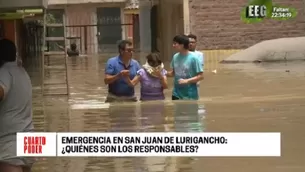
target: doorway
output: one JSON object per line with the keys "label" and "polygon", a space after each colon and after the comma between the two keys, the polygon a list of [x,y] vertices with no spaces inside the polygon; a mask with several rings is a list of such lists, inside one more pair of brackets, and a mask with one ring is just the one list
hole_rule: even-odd
{"label": "doorway", "polygon": [[158,27],[156,29],[160,40],[157,39],[157,46],[161,48],[160,49],[164,61],[170,61],[174,53],[175,53],[172,47],[172,40],[175,35],[180,34],[184,34],[183,15],[184,14],[183,7],[183,1],[181,0],[177,0],[173,1],[169,0],[160,0],[158,6],[156,10],[157,15],[157,25]]}
{"label": "doorway", "polygon": [[122,38],[122,25],[121,12],[121,8],[119,7],[104,7],[100,8],[97,8],[97,32],[99,52],[111,52],[116,51],[116,46],[118,41],[123,39]]}

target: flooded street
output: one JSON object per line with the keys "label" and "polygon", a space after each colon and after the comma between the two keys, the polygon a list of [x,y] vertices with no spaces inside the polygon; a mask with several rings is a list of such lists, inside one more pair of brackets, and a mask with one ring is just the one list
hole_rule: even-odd
{"label": "flooded street", "polygon": [[[104,103],[107,93],[107,88],[103,81],[104,68],[107,56],[99,57],[89,57],[69,58],[68,76],[70,87],[70,96],[50,96],[42,98],[39,87],[40,79],[38,68],[28,68],[33,84],[33,90],[34,118],[36,131],[71,132],[143,132],[147,131],[158,132],[271,132],[282,132],[282,157],[278,158],[176,158],[172,157],[162,158],[55,158],[41,159],[34,167],[33,172],[177,172],[280,172],[305,172],[305,126],[305,72],[304,63],[252,64],[216,64],[207,56],[205,78],[201,83],[200,90],[200,102],[178,102],[174,103],[170,100],[172,80],[169,80],[170,89],[165,91],[168,99],[164,102],[113,104],[109,105]],[[51,74],[55,79],[60,78],[61,74]],[[139,93],[139,87],[137,87],[137,93]]]}

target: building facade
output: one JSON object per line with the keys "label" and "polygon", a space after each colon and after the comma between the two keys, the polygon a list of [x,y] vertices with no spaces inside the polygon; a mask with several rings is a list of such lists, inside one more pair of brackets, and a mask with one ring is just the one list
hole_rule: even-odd
{"label": "building facade", "polygon": [[[116,42],[121,39],[132,39],[141,51],[148,52],[155,50],[166,52],[166,57],[172,53],[171,48],[171,42],[173,35],[181,33],[193,33],[197,35],[199,43],[197,47],[201,50],[236,49],[241,49],[246,48],[264,40],[286,37],[305,36],[305,0],[273,0],[273,3],[289,7],[293,7],[298,10],[298,14],[296,18],[286,21],[267,20],[260,23],[252,24],[246,24],[241,21],[240,17],[241,9],[247,5],[248,0],[225,1],[221,0],[206,1],[198,0],[90,0],[91,4],[86,0],[40,0],[40,4],[35,0],[28,0],[32,3],[20,3],[16,0],[11,0],[12,4],[6,3],[6,7],[0,7],[0,11],[19,5],[26,7],[27,4],[38,3],[37,7],[47,4],[49,11],[53,11],[57,16],[61,16],[61,13],[65,13],[68,27],[68,33],[69,43],[75,42],[78,46],[82,53],[93,54],[104,52],[115,52]],[[8,29],[17,25],[16,21],[8,20],[2,20],[0,23],[0,34],[15,40],[17,35],[10,31],[15,29]],[[57,31],[55,34],[59,37],[60,31]],[[1,31],[6,30],[3,34]]]}
{"label": "building facade", "polygon": [[172,38],[177,34],[187,34],[192,33],[198,36],[198,50],[230,50],[243,49],[265,40],[287,37],[296,37],[305,35],[305,5],[304,0],[273,0],[273,4],[296,8],[298,12],[297,18],[285,21],[265,20],[263,22],[254,24],[246,24],[241,19],[241,10],[248,5],[248,0],[225,1],[221,0],[206,1],[200,0],[140,0],[139,10],[140,18],[140,27],[141,49],[146,52],[153,50],[158,50],[162,52],[165,60],[171,59],[173,53],[172,46]]}
{"label": "building facade", "polygon": [[[125,13],[124,9],[125,7],[125,1],[100,2],[92,3],[86,3],[86,1],[70,3],[53,0],[49,0],[48,10],[51,15],[55,16],[61,16],[65,14],[66,23],[67,27],[67,31],[68,45],[72,43],[76,43],[81,53],[88,54],[93,54],[116,51],[116,45],[118,40],[125,39],[129,38],[133,34],[128,34],[128,30],[132,25],[132,21],[126,20]],[[58,13],[62,13],[61,15]]]}

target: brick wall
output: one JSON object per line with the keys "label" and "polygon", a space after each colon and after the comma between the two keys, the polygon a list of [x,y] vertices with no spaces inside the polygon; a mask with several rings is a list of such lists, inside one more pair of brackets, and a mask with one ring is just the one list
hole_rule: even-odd
{"label": "brick wall", "polygon": [[273,20],[263,21],[262,23],[248,24],[243,23],[240,18],[240,13],[242,8],[247,5],[248,0],[211,0],[207,1],[199,0],[190,0],[191,32],[197,35],[199,40],[198,49],[241,49],[246,48],[264,40],[287,37],[305,36],[305,17],[304,13],[305,9],[303,0],[273,0],[273,3],[290,7],[295,7],[298,11],[298,16],[294,19],[286,21],[277,21]]}

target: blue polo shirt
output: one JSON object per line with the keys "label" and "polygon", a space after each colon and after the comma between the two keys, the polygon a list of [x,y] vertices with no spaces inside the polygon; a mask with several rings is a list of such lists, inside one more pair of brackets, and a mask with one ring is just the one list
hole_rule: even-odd
{"label": "blue polo shirt", "polygon": [[[124,63],[123,62],[119,56],[117,56],[109,59],[107,62],[105,70],[105,74],[112,75],[116,75],[122,71],[123,70],[129,70],[130,72],[130,77],[131,81],[137,74],[137,71],[141,68],[139,63],[136,60],[132,59],[128,67],[125,67]],[[108,92],[114,95],[119,96],[134,96],[135,93],[134,88],[134,87],[129,86],[127,82],[123,79],[125,78],[119,78],[114,82],[108,85]]]}

